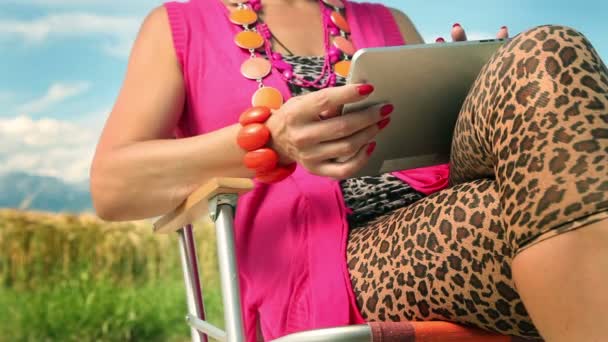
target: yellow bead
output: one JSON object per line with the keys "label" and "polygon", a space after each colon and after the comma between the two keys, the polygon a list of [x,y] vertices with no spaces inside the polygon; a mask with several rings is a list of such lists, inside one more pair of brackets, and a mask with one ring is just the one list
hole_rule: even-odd
{"label": "yellow bead", "polygon": [[258,21],[258,16],[255,11],[249,8],[245,8],[243,9],[238,9],[230,13],[230,21],[235,24],[240,25],[250,25]]}
{"label": "yellow bead", "polygon": [[348,77],[350,70],[351,62],[349,61],[344,60],[339,62],[334,65],[334,70],[337,75],[344,77]]}
{"label": "yellow bead", "polygon": [[264,40],[262,36],[258,33],[253,31],[242,31],[235,36],[235,43],[240,47],[244,49],[256,49],[262,47],[264,44]]}
{"label": "yellow bead", "polygon": [[262,106],[270,108],[275,110],[280,108],[284,101],[282,94],[276,88],[270,87],[264,87],[257,90],[254,94],[252,98],[252,106]]}

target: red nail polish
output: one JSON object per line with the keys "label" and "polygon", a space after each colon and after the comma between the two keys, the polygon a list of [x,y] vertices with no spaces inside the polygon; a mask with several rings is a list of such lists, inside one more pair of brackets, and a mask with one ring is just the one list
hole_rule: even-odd
{"label": "red nail polish", "polygon": [[501,29],[507,29],[507,26],[502,26]]}
{"label": "red nail polish", "polygon": [[377,144],[375,143],[377,142],[371,142],[368,146],[366,152],[369,157],[372,153],[373,153],[375,149]]}
{"label": "red nail polish", "polygon": [[377,124],[380,130],[384,129],[390,122],[390,117],[388,117],[378,122],[378,124]]}
{"label": "red nail polish", "polygon": [[390,114],[394,111],[394,106],[391,104],[386,104],[381,108],[380,113],[382,117],[386,116]]}
{"label": "red nail polish", "polygon": [[457,27],[461,27],[462,26],[458,23],[454,23],[456,24],[453,24],[453,28]]}
{"label": "red nail polish", "polygon": [[357,88],[360,95],[367,95],[371,94],[374,90],[374,88],[372,85],[368,84],[365,84],[358,86],[358,88]]}
{"label": "red nail polish", "polygon": [[445,41],[445,39],[441,37],[437,38],[435,42],[438,43],[444,43]]}

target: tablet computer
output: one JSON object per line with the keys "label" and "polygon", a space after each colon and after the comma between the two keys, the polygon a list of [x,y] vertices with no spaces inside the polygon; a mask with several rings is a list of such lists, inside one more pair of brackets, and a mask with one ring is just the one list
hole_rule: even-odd
{"label": "tablet computer", "polygon": [[391,116],[391,122],[376,138],[377,147],[369,162],[353,177],[377,175],[382,173],[448,163],[454,126],[462,105],[472,85],[483,67],[506,39],[489,40],[433,44],[410,45],[395,47],[360,49],[353,57],[351,70],[346,83],[369,83],[375,86],[375,91],[364,101],[345,105],[342,114],[346,115],[353,111],[380,103],[391,103],[396,107]]}

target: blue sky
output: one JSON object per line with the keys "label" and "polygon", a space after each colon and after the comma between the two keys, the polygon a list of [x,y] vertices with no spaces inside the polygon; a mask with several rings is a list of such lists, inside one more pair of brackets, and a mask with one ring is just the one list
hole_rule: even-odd
{"label": "blue sky", "polygon": [[[0,172],[18,170],[60,177],[67,181],[80,181],[86,179],[91,156],[101,128],[111,108],[123,77],[130,47],[143,17],[162,1],[150,0],[0,0]],[[586,34],[604,59],[608,61],[608,37],[604,19],[608,10],[608,2],[597,0],[575,1],[558,0],[466,1],[416,1],[386,0],[378,1],[407,12],[427,41],[441,35],[447,36],[451,25],[456,22],[462,23],[472,39],[492,37],[501,25],[507,25],[513,34],[537,25],[551,23],[572,26]]]}

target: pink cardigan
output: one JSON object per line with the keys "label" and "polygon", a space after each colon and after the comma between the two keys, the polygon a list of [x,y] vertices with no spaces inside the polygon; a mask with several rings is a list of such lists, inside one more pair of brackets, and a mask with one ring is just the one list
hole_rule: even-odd
{"label": "pink cardigan", "polygon": [[[236,243],[246,336],[249,341],[256,341],[256,323],[259,321],[265,339],[272,339],[297,331],[365,322],[356,306],[347,268],[345,253],[348,231],[346,209],[338,182],[309,174],[299,167],[294,174],[283,182],[270,186],[259,184],[239,201],[235,225]],[[192,0],[188,2],[171,2],[165,4],[169,16],[176,53],[183,70],[187,94],[186,106],[176,129],[179,138],[203,134],[236,123],[240,113],[250,105],[250,99],[257,86],[256,82],[245,79],[239,72],[240,65],[249,55],[233,44],[233,37],[240,29],[228,21],[228,11],[219,0]],[[380,46],[403,45],[404,41],[390,11],[382,5],[346,2],[347,18],[352,29],[352,40],[358,48]],[[417,189],[428,194],[447,186],[448,168],[443,166],[394,173]],[[275,73],[266,80],[266,84],[278,88],[287,99],[290,95],[287,86]]]}

